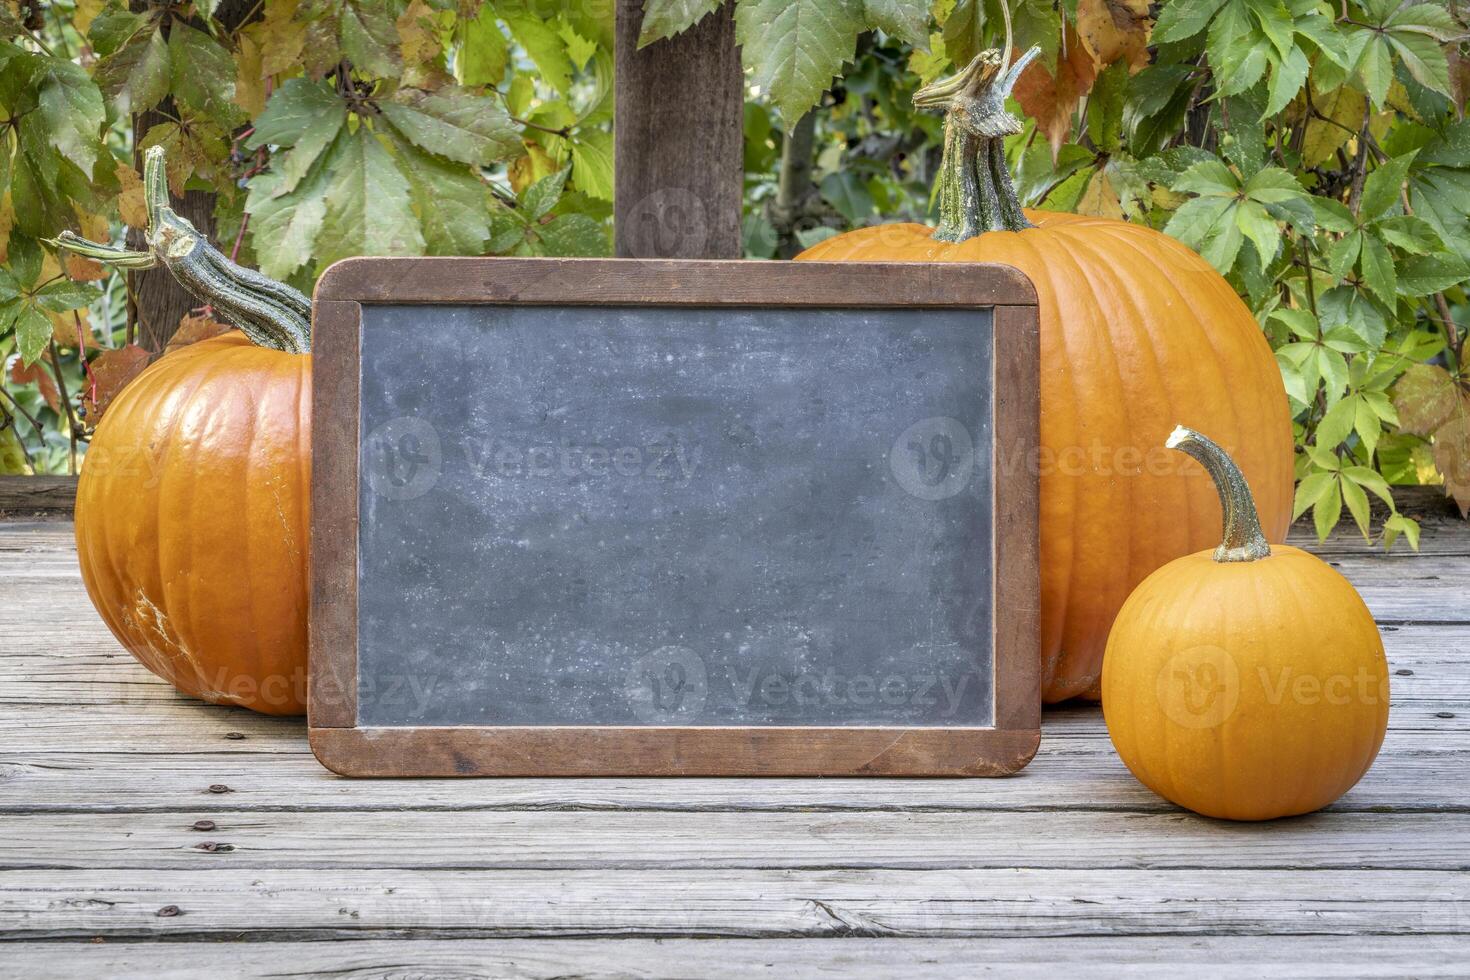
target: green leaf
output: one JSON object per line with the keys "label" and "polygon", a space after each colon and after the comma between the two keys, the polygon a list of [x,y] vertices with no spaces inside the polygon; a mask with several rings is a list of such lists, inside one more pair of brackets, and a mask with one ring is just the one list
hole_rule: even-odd
{"label": "green leaf", "polygon": [[34,294],[34,300],[41,308],[58,313],[62,313],[88,306],[101,295],[101,290],[93,285],[62,279],[49,284]]}
{"label": "green leaf", "polygon": [[486,166],[520,153],[522,149],[520,134],[498,99],[480,95],[460,87],[447,87],[431,93],[402,88],[395,96],[395,101],[378,103],[382,115],[405,137],[422,148],[455,161],[477,166]]}
{"label": "green leaf", "polygon": [[245,210],[252,216],[249,228],[260,271],[273,278],[285,280],[312,260],[315,238],[320,231],[326,215],[327,164],[335,165],[347,138],[341,136],[323,157],[324,166],[320,167],[290,193],[279,193],[281,174],[272,171],[255,177],[251,182]]}
{"label": "green leaf", "polygon": [[565,42],[545,19],[519,5],[498,5],[503,19],[514,37],[534,63],[543,81],[562,94],[568,93],[575,68],[566,50]]}
{"label": "green leaf", "polygon": [[1355,398],[1342,398],[1330,407],[1318,424],[1315,433],[1315,445],[1320,449],[1332,450],[1339,446],[1351,433],[1356,417]]}
{"label": "green leaf", "polygon": [[520,204],[528,221],[535,221],[551,212],[560,198],[571,168],[568,166],[537,181],[523,191],[520,197]]}
{"label": "green leaf", "polygon": [[171,25],[168,43],[173,95],[180,104],[201,114],[228,129],[237,125],[245,119],[242,110],[234,103],[236,67],[228,51],[210,36],[176,21]]}
{"label": "green leaf", "polygon": [[1161,10],[1150,39],[1155,43],[1161,43],[1181,41],[1194,36],[1205,30],[1210,21],[1224,4],[1225,0],[1170,0]]}
{"label": "green leaf", "polygon": [[[751,72],[751,82],[777,106],[788,129],[793,126],[816,103],[846,62],[854,56],[857,36],[863,28],[860,0],[746,0],[736,7],[736,28],[744,62]],[[957,59],[966,57],[946,41],[946,53]],[[958,8],[951,18],[961,15]]]}
{"label": "green leaf", "polygon": [[424,151],[402,139],[394,139],[400,170],[410,183],[414,207],[420,219],[428,255],[480,255],[490,234],[488,188],[477,172]]}
{"label": "green leaf", "polygon": [[101,93],[90,77],[79,67],[69,62],[48,58],[45,71],[40,76],[37,100],[39,118],[46,131],[48,143],[59,153],[89,175],[104,150],[100,137],[101,128],[105,120],[105,109]]}
{"label": "green leaf", "polygon": [[343,5],[340,17],[340,41],[343,54],[359,69],[378,76],[395,76],[401,71],[401,61],[398,48],[399,36],[396,25],[396,14],[388,0],[349,0]]}
{"label": "green leaf", "polygon": [[1325,540],[1336,526],[1340,519],[1342,506],[1342,499],[1339,481],[1334,480],[1333,484],[1315,506],[1313,511],[1314,527],[1320,540]]}
{"label": "green leaf", "polygon": [[464,38],[455,61],[455,68],[460,82],[466,86],[498,85],[503,81],[510,56],[508,43],[498,24],[493,3],[484,3],[475,18],[461,22]]}
{"label": "green leaf", "polygon": [[644,11],[638,43],[640,48],[659,40],[675,36],[692,26],[708,14],[720,6],[723,0],[644,0]]}
{"label": "green leaf", "polygon": [[[941,23],[941,33],[944,53],[957,69],[965,66],[985,47],[984,30],[985,19],[984,0],[955,0]],[[944,8],[936,4],[941,12]]]}
{"label": "green leaf", "polygon": [[1408,215],[1396,215],[1380,219],[1374,224],[1374,230],[1383,240],[1394,246],[1414,254],[1426,254],[1444,249],[1444,245],[1432,225],[1420,218]]}
{"label": "green leaf", "polygon": [[1461,285],[1470,279],[1470,266],[1463,257],[1451,252],[1439,252],[1429,255],[1410,257],[1398,266],[1397,289],[1400,294],[1411,297],[1427,295]]}
{"label": "green leaf", "polygon": [[326,193],[326,215],[316,242],[318,263],[323,267],[341,258],[363,255],[423,255],[425,245],[411,202],[408,184],[376,136],[364,127],[347,136],[339,159],[334,161],[330,183]]}
{"label": "green leaf", "polygon": [[1180,130],[1191,102],[1191,87],[1183,83],[1190,73],[1190,65],[1154,65],[1145,69],[1130,80],[1128,99],[1125,103],[1123,122],[1131,152],[1138,158],[1151,157]]}
{"label": "green leaf", "polygon": [[526,220],[516,209],[502,203],[493,197],[488,217],[490,234],[486,247],[490,254],[506,254],[526,238],[528,228]]}
{"label": "green leaf", "polygon": [[1363,83],[1369,98],[1375,107],[1383,108],[1393,76],[1392,60],[1387,42],[1368,31],[1359,31],[1354,37],[1352,42],[1358,53],[1354,70]]}
{"label": "green leaf", "polygon": [[1267,102],[1261,119],[1274,117],[1290,104],[1306,83],[1310,65],[1306,54],[1299,48],[1293,47],[1281,60],[1272,62]]}
{"label": "green leaf", "polygon": [[22,302],[14,322],[17,346],[24,365],[28,366],[33,363],[45,352],[52,336],[52,325],[50,319],[33,304]]}
{"label": "green leaf", "polygon": [[1396,31],[1388,34],[1388,42],[1399,55],[1412,77],[1425,87],[1445,95],[1452,94],[1447,60],[1441,44],[1433,38],[1413,33],[1404,33]]}
{"label": "green leaf", "polygon": [[613,201],[614,173],[613,139],[610,133],[597,129],[584,129],[579,131],[570,139],[571,155],[573,166],[572,178],[578,189],[589,196],[603,201]]}
{"label": "green leaf", "polygon": [[1397,280],[1393,260],[1386,245],[1374,235],[1363,235],[1360,266],[1364,282],[1370,291],[1390,308],[1396,303]]}
{"label": "green leaf", "polygon": [[1354,429],[1367,452],[1370,460],[1375,452],[1382,430],[1382,424],[1377,414],[1365,399],[1360,396],[1353,399],[1355,406]]}
{"label": "green leaf", "polygon": [[143,13],[132,12],[123,5],[115,3],[109,5],[93,19],[87,34],[93,53],[104,60],[118,51],[149,24],[156,23],[156,17]]}
{"label": "green leaf", "polygon": [[1249,199],[1262,203],[1279,203],[1307,196],[1305,191],[1293,175],[1279,167],[1269,167],[1263,169],[1250,178],[1243,187],[1243,192]]}
{"label": "green leaf", "polygon": [[547,224],[536,226],[536,232],[545,246],[548,255],[593,257],[605,255],[609,252],[606,228],[599,222],[585,214],[563,214],[556,217]]}
{"label": "green leaf", "polygon": [[1366,222],[1383,215],[1399,201],[1401,189],[1407,177],[1408,170],[1415,154],[1410,153],[1389,160],[1379,165],[1367,176],[1360,201],[1359,219]]}
{"label": "green leaf", "polygon": [[1192,166],[1172,184],[1172,189],[1178,192],[1190,192],[1218,196],[1234,196],[1241,186],[1237,177],[1219,160],[1208,160]]}
{"label": "green leaf", "polygon": [[1345,277],[1357,262],[1361,253],[1364,234],[1356,229],[1331,245],[1327,251],[1326,256],[1328,269],[1334,278],[1339,280]]}
{"label": "green leaf", "polygon": [[1361,487],[1350,480],[1344,479],[1339,482],[1341,495],[1365,540],[1370,540],[1369,527],[1369,518],[1370,510],[1367,498]]}
{"label": "green leaf", "polygon": [[863,0],[863,19],[866,25],[880,30],[892,37],[903,41],[918,49],[926,49],[928,44],[929,5],[921,0]]}
{"label": "green leaf", "polygon": [[1330,471],[1317,471],[1303,478],[1297,486],[1293,504],[1293,522],[1321,499],[1337,481],[1337,473]]}
{"label": "green leaf", "polygon": [[851,224],[860,224],[874,212],[874,202],[865,185],[851,171],[841,170],[829,174],[821,181],[820,190],[822,197],[836,209]]}
{"label": "green leaf", "polygon": [[1176,210],[1164,229],[1166,233],[1194,249],[1223,274],[1231,269],[1239,252],[1243,238],[1234,218],[1235,200],[1223,197],[1203,197],[1190,200]]}
{"label": "green leaf", "polygon": [[1268,63],[1267,52],[1271,50],[1269,41],[1248,15],[1245,3],[1237,1],[1225,5],[1210,25],[1207,36],[1206,49],[1220,95],[1227,96],[1243,92],[1255,86],[1265,73]]}
{"label": "green leaf", "polygon": [[1129,78],[1129,65],[1126,59],[1120,59],[1098,75],[1088,98],[1086,119],[1089,137],[1098,148],[1107,153],[1115,153],[1120,149],[1124,107]]}
{"label": "green leaf", "polygon": [[1419,546],[1420,526],[1417,521],[1399,514],[1392,514],[1384,524],[1384,540],[1385,548],[1391,548],[1398,534],[1402,533],[1408,539],[1411,549],[1418,552]]}
{"label": "green leaf", "polygon": [[1244,201],[1235,206],[1235,222],[1241,233],[1253,243],[1258,257],[1260,270],[1264,272],[1279,250],[1282,236],[1280,228],[1275,219],[1268,214],[1263,206],[1253,201]]}
{"label": "green leaf", "polygon": [[1338,233],[1348,233],[1356,228],[1357,222],[1349,209],[1339,201],[1327,198],[1312,196],[1310,201],[1316,225],[1325,230]]}
{"label": "green leaf", "polygon": [[156,29],[137,36],[114,54],[104,59],[98,64],[94,77],[98,85],[116,101],[118,111],[121,115],[142,113],[154,107],[168,94],[171,75],[169,51],[160,31]]}
{"label": "green leaf", "polygon": [[345,119],[346,104],[331,85],[325,82],[316,82],[303,78],[293,78],[285,81],[271,96],[264,111],[254,121],[254,131],[244,144],[246,148],[252,150],[269,145],[291,147],[319,125],[322,119]]}

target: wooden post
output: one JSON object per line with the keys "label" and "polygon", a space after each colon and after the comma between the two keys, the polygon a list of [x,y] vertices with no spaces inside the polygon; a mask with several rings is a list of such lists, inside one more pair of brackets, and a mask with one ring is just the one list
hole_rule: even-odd
{"label": "wooden post", "polygon": [[742,256],[741,207],[743,192],[743,78],[735,36],[732,3],[727,3],[681,35],[638,49],[643,0],[617,0],[615,68],[615,252],[618,257],[671,258],[738,258]]}
{"label": "wooden post", "polygon": [[[128,274],[132,289],[128,313],[134,324],[136,342],[156,356],[160,354],[176,330],[182,317],[201,303],[179,285],[168,270],[161,267]],[[182,198],[175,197],[172,202],[177,213],[214,241],[215,231],[214,214],[216,195],[208,191],[188,190]],[[174,118],[176,110],[170,97],[155,109],[135,116],[133,121],[135,147],[140,146],[149,129]],[[251,0],[221,0],[214,16],[229,30],[237,27],[258,8]],[[141,231],[129,230],[127,247],[140,250],[146,249]],[[135,10],[145,10],[158,6],[157,0],[134,0],[130,7]],[[133,165],[142,172],[142,152],[135,148]],[[222,246],[227,253],[232,244],[228,242]]]}

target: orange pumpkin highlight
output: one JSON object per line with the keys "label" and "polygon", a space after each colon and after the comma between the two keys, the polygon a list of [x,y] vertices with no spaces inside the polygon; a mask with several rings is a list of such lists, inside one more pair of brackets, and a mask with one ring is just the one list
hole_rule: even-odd
{"label": "orange pumpkin highlight", "polygon": [[1376,757],[1386,731],[1389,708],[1389,676],[1383,645],[1371,613],[1346,578],[1317,557],[1287,545],[1268,546],[1258,533],[1246,483],[1224,452],[1196,433],[1181,429],[1170,440],[1220,472],[1222,493],[1233,497],[1223,547],[1178,558],[1150,575],[1123,605],[1109,636],[1102,680],[1104,714],[1115,749],[1137,778],[1160,796],[1205,815],[1236,820],[1261,820],[1310,812],[1330,804],[1358,782]]}
{"label": "orange pumpkin highlight", "polygon": [[[1003,160],[993,154],[1000,137],[976,137],[966,146],[959,128],[982,118],[982,131],[1018,132],[1020,123],[1002,109],[1009,82],[985,62],[986,52],[954,80],[921,91],[914,102],[949,108],[939,231],[911,223],[875,226],[832,237],[796,256],[807,261],[995,262],[1021,268],[1036,286],[1041,326],[1040,418],[1041,678],[1043,699],[1050,703],[1078,696],[1096,699],[1109,626],[1133,587],[1166,562],[1210,545],[1220,524],[1220,509],[1207,479],[1160,448],[1176,420],[1214,433],[1238,458],[1257,493],[1265,533],[1271,541],[1282,541],[1289,525],[1293,488],[1293,436],[1283,382],[1267,341],[1243,301],[1207,262],[1175,240],[1141,225],[1108,219],[1019,210]],[[994,197],[970,200],[977,185]],[[1011,66],[1011,82],[1025,60]]]}
{"label": "orange pumpkin highlight", "polygon": [[254,346],[243,334],[231,333],[177,350],[152,365],[122,391],[99,424],[79,480],[76,517],[77,552],[89,596],[114,635],[145,666],[183,692],[213,703],[235,704],[270,714],[304,713],[307,645],[311,357]]}

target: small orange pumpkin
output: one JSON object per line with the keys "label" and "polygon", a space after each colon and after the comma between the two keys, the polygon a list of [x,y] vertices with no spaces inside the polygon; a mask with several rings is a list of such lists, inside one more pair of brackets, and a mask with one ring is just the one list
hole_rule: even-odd
{"label": "small orange pumpkin", "polygon": [[1165,562],[1209,545],[1220,516],[1206,481],[1183,473],[1158,448],[1177,418],[1216,434],[1233,448],[1257,489],[1266,534],[1271,541],[1283,541],[1290,521],[1294,477],[1291,420],[1280,371],[1257,322],[1229,285],[1206,261],[1180,243],[1141,224],[1020,209],[1004,156],[1003,136],[1020,131],[1022,123],[1004,109],[1005,97],[1035,49],[1006,68],[997,52],[982,52],[961,74],[917,92],[914,105],[946,109],[945,147],[938,187],[941,221],[937,230],[916,223],[873,226],[829,238],[797,256],[798,260],[859,261],[992,262],[1019,267],[1036,285],[1041,325],[1040,423],[1041,679],[1043,699],[1050,703],[1077,696],[1095,697],[1109,625],[1132,588]]}
{"label": "small orange pumpkin", "polygon": [[64,235],[58,246],[127,269],[162,263],[217,314],[243,328],[169,353],[140,374],[112,401],[95,433],[79,479],[75,530],[81,573],[92,602],[114,635],[141,663],[188,695],[272,714],[299,714],[305,711],[307,647],[311,362],[307,352],[310,304],[302,294],[234,264],[169,208],[161,153],[154,149],[145,161],[150,210],[147,252],[129,252]]}
{"label": "small orange pumpkin", "polygon": [[1166,443],[1199,459],[1217,483],[1224,513],[1224,540],[1219,548],[1176,559],[1150,575],[1126,601],[1115,620],[1107,645],[1102,678],[1103,712],[1116,750],[1138,779],[1161,796],[1204,815],[1239,820],[1262,820],[1314,811],[1336,800],[1361,778],[1375,758],[1385,734],[1389,709],[1387,664],[1379,632],[1366,605],[1346,579],[1319,558],[1293,547],[1267,544],[1245,478],[1226,453],[1200,434],[1179,426]]}

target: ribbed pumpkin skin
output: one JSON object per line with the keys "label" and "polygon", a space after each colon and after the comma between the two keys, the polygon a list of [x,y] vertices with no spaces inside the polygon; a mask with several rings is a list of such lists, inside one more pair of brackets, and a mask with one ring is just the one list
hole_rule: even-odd
{"label": "ribbed pumpkin skin", "polygon": [[82,575],[93,603],[117,639],[144,665],[186,694],[278,715],[304,713],[307,643],[311,358],[255,346],[236,332],[191,345],[161,358],[130,383],[107,410],[88,451],[77,491],[76,536]]}
{"label": "ribbed pumpkin skin", "polygon": [[1144,226],[1106,219],[1027,211],[1037,229],[989,232],[955,245],[933,240],[931,228],[916,224],[881,225],[835,236],[803,252],[797,259],[835,261],[985,261],[1017,266],[1033,280],[1039,298],[1041,329],[1041,678],[1043,699],[1050,703],[1081,696],[1095,699],[1109,625],[1133,587],[1166,562],[1215,543],[1221,524],[1219,504],[1208,476],[1186,459],[1161,447],[1176,423],[1211,433],[1239,462],[1255,495],[1265,533],[1272,542],[1282,541],[1289,525],[1293,488],[1293,443],[1289,410],[1278,366],[1253,316],[1220,275],[1189,248]]}
{"label": "ribbed pumpkin skin", "polygon": [[1161,796],[1205,815],[1236,820],[1261,820],[1310,812],[1330,804],[1354,785],[1371,765],[1382,743],[1389,713],[1389,682],[1383,646],[1372,616],[1351,585],[1325,562],[1293,547],[1273,546],[1271,556],[1254,562],[1218,563],[1208,551],[1175,560],[1146,579],[1119,612],[1108,643],[1102,681],[1104,717],[1117,752],[1140,781]]}

